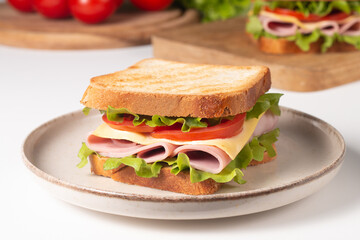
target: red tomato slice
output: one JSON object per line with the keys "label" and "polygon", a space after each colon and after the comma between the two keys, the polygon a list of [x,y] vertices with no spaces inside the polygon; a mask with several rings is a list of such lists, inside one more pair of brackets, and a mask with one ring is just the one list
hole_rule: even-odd
{"label": "red tomato slice", "polygon": [[338,12],[340,13],[335,13],[328,15],[324,17],[323,16],[321,20],[332,20],[337,21],[342,20],[350,16],[351,15],[343,12]]}
{"label": "red tomato slice", "polygon": [[232,137],[238,134],[242,131],[243,124],[245,119],[246,113],[243,113],[238,115],[232,120],[227,121],[214,126],[203,128],[194,128],[187,132],[183,132],[179,129],[171,129],[160,127],[155,128],[155,131],[151,135],[152,137],[157,138],[162,138],[172,140],[183,141],[206,140],[220,138],[227,138]]}
{"label": "red tomato slice", "polygon": [[154,131],[155,128],[153,127],[148,126],[144,123],[140,124],[141,125],[135,126],[133,124],[133,117],[124,117],[124,119],[122,123],[108,120],[106,114],[104,114],[102,118],[104,122],[108,124],[110,127],[118,130],[134,132],[146,133],[150,133]]}
{"label": "red tomato slice", "polygon": [[343,12],[336,13],[332,13],[326,16],[324,16],[322,17],[315,14],[310,14],[307,16],[306,16],[303,14],[302,13],[287,9],[280,8],[276,8],[273,10],[268,7],[265,7],[265,11],[281,15],[293,16],[294,17],[301,21],[306,22],[313,22],[327,20],[335,20],[335,21],[344,19],[350,16],[350,15]]}

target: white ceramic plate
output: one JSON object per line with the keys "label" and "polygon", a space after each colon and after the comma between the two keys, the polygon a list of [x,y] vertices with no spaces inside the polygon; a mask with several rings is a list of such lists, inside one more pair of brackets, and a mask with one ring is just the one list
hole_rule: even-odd
{"label": "white ceramic plate", "polygon": [[282,107],[282,114],[278,124],[281,134],[277,144],[278,158],[270,163],[248,168],[244,172],[247,183],[239,186],[235,183],[225,184],[221,190],[212,195],[196,196],[186,195],[119,183],[107,178],[91,174],[89,164],[81,170],[75,166],[79,161],[77,154],[86,135],[101,123],[101,117],[95,111],[86,117],[79,111],[64,115],[42,125],[31,133],[26,139],[23,145],[23,158],[26,166],[36,175],[38,180],[52,193],[57,197],[72,204],[98,211],[127,216],[156,219],[205,219],[227,217],[254,213],[282,206],[301,199],[315,192],[325,185],[336,175],[342,163],[345,149],[344,140],[337,130],[323,121],[301,112]]}

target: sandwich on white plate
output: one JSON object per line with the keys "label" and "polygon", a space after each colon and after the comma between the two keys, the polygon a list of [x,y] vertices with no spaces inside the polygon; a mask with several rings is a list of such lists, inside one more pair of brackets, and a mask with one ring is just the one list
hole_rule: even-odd
{"label": "sandwich on white plate", "polygon": [[123,183],[193,195],[212,194],[219,190],[223,184],[233,181],[243,185],[246,181],[242,170],[250,166],[274,160],[277,154],[275,144],[280,132],[276,127],[280,110],[278,103],[282,94],[274,93],[266,93],[271,87],[270,70],[263,66],[228,66],[181,63],[152,58],[143,60],[124,70],[109,74],[92,78],[80,102],[85,105],[84,114],[88,113],[91,109],[101,110],[103,123],[87,135],[78,155],[81,160],[77,167],[84,167],[90,160],[91,170],[94,174],[104,176]]}

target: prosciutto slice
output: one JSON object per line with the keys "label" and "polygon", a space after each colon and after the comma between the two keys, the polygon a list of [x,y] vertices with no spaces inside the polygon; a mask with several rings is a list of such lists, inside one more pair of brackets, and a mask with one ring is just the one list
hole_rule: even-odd
{"label": "prosciutto slice", "polygon": [[354,36],[360,36],[360,18],[356,18],[352,19],[348,22],[340,26],[340,30],[339,31],[341,35]]}
{"label": "prosciutto slice", "polygon": [[259,17],[265,31],[276,36],[281,37],[285,37],[295,35],[297,30],[297,26],[296,25],[292,23],[286,22],[279,20],[272,19],[268,17],[262,16]]}
{"label": "prosciutto slice", "polygon": [[213,146],[199,145],[184,145],[176,148],[173,154],[174,156],[180,153],[184,153],[188,156],[191,166],[196,169],[216,174],[221,172],[230,162],[232,159],[222,150],[218,148]]}
{"label": "prosciutto slice", "polygon": [[111,157],[120,158],[137,154],[138,157],[144,159],[148,163],[163,160],[172,155],[173,152],[176,147],[176,145],[169,143],[164,142],[156,143],[144,146],[144,145],[137,144],[131,141],[125,140],[120,140],[105,138],[98,137],[90,134],[87,139],[86,144],[89,148],[95,151],[99,154],[106,157]]}

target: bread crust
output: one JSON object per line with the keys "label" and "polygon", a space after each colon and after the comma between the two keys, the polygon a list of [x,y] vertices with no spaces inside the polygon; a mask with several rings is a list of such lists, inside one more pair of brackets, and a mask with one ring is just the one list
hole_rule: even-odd
{"label": "bread crust", "polygon": [[[223,184],[210,179],[196,183],[192,183],[190,180],[190,175],[186,172],[181,172],[176,175],[170,173],[171,167],[163,167],[160,172],[158,177],[154,178],[145,178],[137,176],[133,168],[122,165],[115,169],[111,170],[104,170],[103,165],[108,158],[106,157],[100,157],[95,154],[89,156],[91,167],[91,172],[95,174],[111,178],[116,181],[132,185],[135,185],[152,188],[168,191],[192,195],[203,195],[212,194],[218,191]],[[266,163],[275,159],[277,157],[269,157],[265,151],[263,161],[259,162],[254,160],[251,161],[249,166],[254,166],[260,164]]]}
{"label": "bread crust", "polygon": [[[116,88],[107,85],[105,81],[109,80],[114,86],[122,86],[128,84],[135,86],[140,83],[137,76],[132,80],[130,74],[137,68],[142,68],[142,63],[140,62],[126,70],[98,77],[92,78],[90,84],[84,94],[81,103],[88,107],[96,109],[105,110],[110,106],[116,108],[126,108],[135,113],[146,115],[156,115],[166,116],[185,117],[189,116],[194,117],[208,118],[232,116],[250,110],[256,102],[258,98],[270,89],[271,83],[270,70],[266,67],[260,67],[259,72],[255,78],[245,83],[241,88],[230,91],[211,93],[208,91],[200,89],[196,94],[187,94],[181,91],[169,93],[170,94],[145,91],[141,91],[140,84],[137,91],[127,91],[120,87]],[[207,69],[216,68],[225,70],[233,73],[240,69],[246,72],[246,68],[250,69],[253,67],[244,67],[191,64],[186,64],[161,60],[161,62],[184,65],[190,69],[203,67]],[[124,75],[127,78],[126,83],[120,77]],[[167,77],[165,76],[157,76],[161,79]],[[195,78],[197,74],[189,75]],[[232,87],[225,84],[227,88]],[[156,60],[146,60],[150,62]],[[176,81],[173,83],[176,87]]]}
{"label": "bread crust", "polygon": [[171,167],[163,167],[160,171],[158,177],[154,178],[146,178],[140,177],[136,175],[134,170],[130,167],[126,167],[110,176],[113,180],[128,184],[141,186],[153,188],[168,191],[186,194],[191,195],[203,195],[212,194],[221,189],[222,183],[218,183],[211,179],[206,180],[201,182],[193,183],[190,180],[190,175],[186,172],[181,172],[176,175],[171,173]]}
{"label": "bread crust", "polygon": [[[289,41],[285,39],[274,39],[265,37],[261,37],[257,40],[251,37],[255,43],[262,52],[273,54],[288,54],[311,53],[321,53],[321,46],[323,42],[321,39],[315,42],[311,43],[309,51],[303,51],[296,45],[294,41]],[[342,52],[358,50],[352,45],[347,43],[341,42],[335,42],[326,52]]]}
{"label": "bread crust", "polygon": [[104,170],[103,166],[106,161],[109,158],[105,157],[101,157],[96,154],[92,154],[89,156],[89,160],[91,165],[91,172],[97,175],[108,177],[111,177],[114,173],[118,171],[126,165],[122,164],[118,167],[119,168],[108,170]]}

